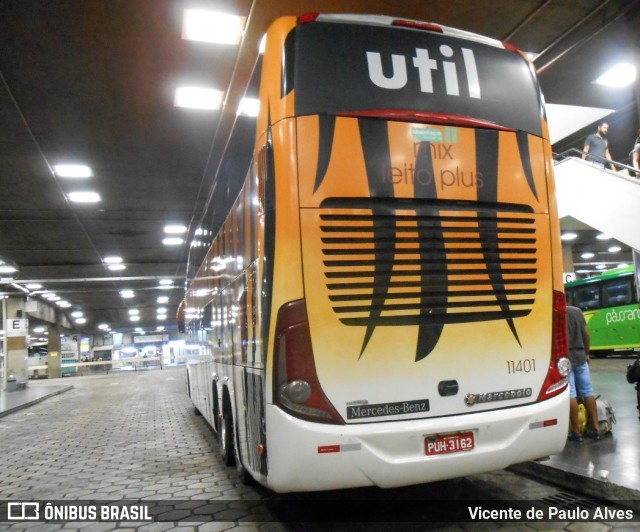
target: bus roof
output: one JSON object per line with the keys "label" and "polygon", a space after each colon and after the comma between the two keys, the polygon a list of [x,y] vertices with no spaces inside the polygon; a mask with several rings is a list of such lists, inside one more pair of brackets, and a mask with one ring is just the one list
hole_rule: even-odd
{"label": "bus roof", "polygon": [[[442,34],[475,41],[487,45],[494,46],[500,48],[505,48],[504,44],[500,41],[471,32],[450,27],[435,23],[419,20],[381,15],[357,14],[334,13],[330,14],[320,13],[312,19],[321,22],[332,22],[360,24],[384,26],[400,26],[406,29],[412,29],[411,24],[415,24],[414,29],[424,29],[424,26],[431,26],[432,29],[437,28]],[[298,18],[303,20],[304,16]]]}
{"label": "bus roof", "polygon": [[614,279],[622,276],[629,275],[634,273],[634,266],[625,266],[627,267],[613,269],[596,276],[590,277],[586,279],[582,279],[566,283],[565,287],[570,287],[579,286],[591,283],[603,281],[610,279]]}

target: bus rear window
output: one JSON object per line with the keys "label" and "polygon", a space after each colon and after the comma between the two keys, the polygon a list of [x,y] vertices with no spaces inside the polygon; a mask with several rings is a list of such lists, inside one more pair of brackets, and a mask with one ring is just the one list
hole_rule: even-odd
{"label": "bus rear window", "polygon": [[525,131],[542,137],[541,121],[543,106],[535,75],[526,60],[519,55],[498,46],[437,33],[376,26],[317,22],[298,26],[288,37],[285,51],[288,70],[282,81],[282,95],[295,89],[296,115],[327,113],[336,114],[378,109],[447,114],[470,117],[506,128]]}
{"label": "bus rear window", "polygon": [[589,285],[585,286],[577,287],[573,289],[573,304],[583,310],[593,310],[591,309],[601,308],[600,286],[596,285]]}

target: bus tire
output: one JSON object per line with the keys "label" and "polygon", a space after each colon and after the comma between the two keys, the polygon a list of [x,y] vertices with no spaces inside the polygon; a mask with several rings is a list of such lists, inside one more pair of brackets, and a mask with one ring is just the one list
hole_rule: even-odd
{"label": "bus tire", "polygon": [[244,466],[243,466],[239,457],[236,457],[236,468],[240,480],[243,485],[255,485],[257,484],[252,476]]}
{"label": "bus tire", "polygon": [[232,415],[229,408],[223,408],[223,413],[220,422],[220,431],[219,435],[220,443],[220,451],[224,464],[228,466],[233,466],[235,462],[234,434],[233,421]]}
{"label": "bus tire", "polygon": [[190,377],[188,369],[187,368],[186,375],[186,382],[187,394],[190,399],[192,399],[191,388],[190,381]]}

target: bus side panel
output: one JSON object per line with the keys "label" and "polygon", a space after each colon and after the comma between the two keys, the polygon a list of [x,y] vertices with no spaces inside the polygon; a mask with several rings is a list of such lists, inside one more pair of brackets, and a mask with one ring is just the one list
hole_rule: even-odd
{"label": "bus side panel", "polygon": [[548,125],[545,119],[542,122],[545,141],[543,145],[543,149],[545,168],[544,173],[546,177],[546,193],[550,217],[549,221],[550,225],[551,259],[553,263],[553,289],[557,292],[564,292],[563,272],[564,274],[562,257],[563,257],[562,243],[560,238],[561,232],[560,220],[558,216],[556,189],[553,167],[553,156],[550,141],[549,143]]}
{"label": "bus side panel", "polygon": [[301,233],[298,191],[296,147],[296,121],[287,119],[274,124],[272,128],[274,171],[273,181],[276,186],[271,190],[275,195],[275,247],[273,251],[273,270],[272,289],[270,329],[264,346],[267,354],[267,378],[265,391],[268,402],[272,402],[272,383],[273,355],[276,321],[279,308],[284,304],[304,297],[301,248]]}
{"label": "bus side panel", "polygon": [[211,392],[208,388],[207,384],[207,376],[211,368],[211,362],[203,360],[189,361],[187,365],[187,370],[190,397],[194,406],[207,421],[208,423],[212,424],[213,418],[211,414]]}
{"label": "bus side panel", "polygon": [[621,349],[631,349],[640,347],[640,311],[637,304],[632,304],[615,307],[603,308],[598,310],[584,311],[584,315],[590,334],[591,351]]}
{"label": "bus side panel", "polygon": [[264,376],[264,371],[256,370],[246,367],[234,366],[234,379],[238,386],[234,391],[234,399],[235,411],[237,416],[235,425],[237,432],[236,442],[243,466],[257,478],[268,474],[267,457],[263,450],[267,444],[264,419],[265,415]]}

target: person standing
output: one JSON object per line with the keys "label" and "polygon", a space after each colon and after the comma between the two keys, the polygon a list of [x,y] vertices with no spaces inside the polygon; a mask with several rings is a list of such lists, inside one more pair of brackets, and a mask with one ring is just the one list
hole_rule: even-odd
{"label": "person standing", "polygon": [[570,418],[571,432],[569,436],[570,441],[580,442],[583,438],[579,430],[579,407],[577,398],[578,393],[583,399],[591,427],[587,427],[586,435],[596,440],[602,439],[602,434],[599,430],[599,424],[595,399],[593,393],[589,365],[590,360],[589,356],[590,340],[585,319],[581,310],[577,307],[567,306],[567,314],[569,349],[569,357],[572,368],[569,375],[570,393]]}
{"label": "person standing", "polygon": [[[606,137],[608,132],[609,125],[604,121],[598,127],[596,133],[589,134],[586,139],[584,145],[582,158],[591,163],[602,168],[605,168],[605,160],[612,161],[612,159],[608,147],[608,141]],[[611,169],[615,171],[615,166],[610,164]]]}

